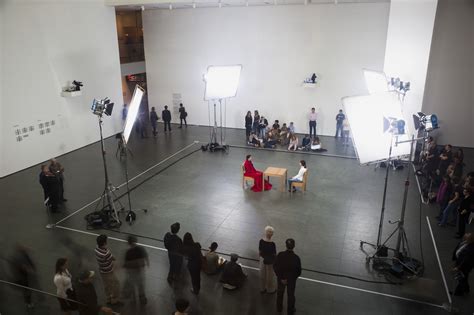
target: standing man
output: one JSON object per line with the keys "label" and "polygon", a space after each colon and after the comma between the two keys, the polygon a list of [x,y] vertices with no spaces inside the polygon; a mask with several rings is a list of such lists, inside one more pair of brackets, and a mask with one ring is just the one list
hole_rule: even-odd
{"label": "standing man", "polygon": [[53,174],[50,169],[47,165],[42,165],[41,168],[42,171],[40,175],[40,184],[42,185],[44,192],[44,196],[45,200],[44,201],[45,205],[50,206],[52,212],[58,212],[58,205],[60,201],[60,185],[58,177]]}
{"label": "standing man", "polygon": [[316,129],[317,121],[316,123],[317,115],[317,114],[314,107],[311,110],[311,111],[308,116],[309,116],[309,121],[310,137],[312,137],[314,131],[314,137],[316,137]]}
{"label": "standing man", "polygon": [[68,200],[64,198],[64,167],[54,158],[50,160],[50,163],[49,168],[51,172],[52,173],[56,176],[59,182],[60,187],[59,196],[59,202],[64,202]]}
{"label": "standing man", "polygon": [[107,236],[102,234],[96,238],[97,247],[95,249],[95,254],[96,258],[99,268],[99,270],[103,283],[107,300],[107,304],[112,305],[123,305],[119,300],[120,288],[119,282],[114,272],[114,264],[115,258],[107,247]]}
{"label": "standing man", "polygon": [[150,121],[153,131],[153,136],[156,137],[157,135],[157,122],[159,119],[159,118],[155,110],[155,107],[153,107],[151,108],[150,117]]}
{"label": "standing man", "polygon": [[176,222],[170,226],[171,233],[167,232],[164,237],[164,246],[168,251],[169,263],[170,265],[167,280],[171,285],[174,279],[175,281],[180,274],[182,266],[183,260],[183,256],[181,252],[183,243],[181,238],[177,234],[180,229],[180,223]]}
{"label": "standing man", "polygon": [[124,268],[126,269],[127,277],[126,282],[124,286],[125,296],[132,296],[134,300],[136,300],[135,295],[137,288],[138,290],[139,302],[143,305],[147,304],[147,299],[145,293],[145,274],[144,270],[145,266],[149,266],[149,262],[148,255],[144,248],[137,245],[137,238],[134,236],[129,236],[127,241],[130,247],[126,252],[124,262]]}
{"label": "standing man", "polygon": [[342,138],[343,136],[343,123],[345,119],[345,114],[344,114],[342,109],[340,109],[338,114],[336,116],[336,131],[335,138],[339,137],[338,136],[339,133]]}
{"label": "standing man", "polygon": [[277,277],[278,286],[277,291],[277,311],[282,313],[283,305],[283,296],[286,288],[287,292],[287,309],[289,315],[295,313],[295,292],[296,280],[301,274],[301,262],[299,257],[293,252],[295,245],[294,239],[286,239],[286,251],[278,253],[274,265],[274,270]]}
{"label": "standing man", "polygon": [[181,102],[179,106],[180,122],[180,127],[178,128],[182,128],[183,121],[184,119],[185,126],[187,129],[187,123],[186,121],[187,113],[185,109],[185,108]]}
{"label": "standing man", "polygon": [[164,109],[162,112],[162,117],[164,124],[164,132],[167,132],[167,126],[170,132],[171,130],[171,124],[170,126],[171,118],[171,113],[168,109],[168,105],[167,107],[165,104]]}
{"label": "standing man", "polygon": [[77,284],[73,287],[76,294],[76,299],[79,303],[79,315],[97,315],[100,313],[109,314],[113,314],[113,310],[107,307],[101,306],[98,304],[98,300],[96,291],[92,281],[95,273],[92,271],[83,271],[80,275]]}

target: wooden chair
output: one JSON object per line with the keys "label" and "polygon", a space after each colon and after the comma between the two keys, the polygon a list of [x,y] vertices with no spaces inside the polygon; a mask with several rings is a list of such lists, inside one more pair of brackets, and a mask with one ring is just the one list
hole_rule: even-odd
{"label": "wooden chair", "polygon": [[303,176],[303,181],[301,182],[291,182],[290,191],[292,194],[293,192],[293,188],[299,187],[303,188],[302,189],[304,193],[306,190],[308,174],[308,170],[307,169]]}
{"label": "wooden chair", "polygon": [[242,186],[245,190],[245,184],[249,181],[253,182],[252,183],[253,186],[254,184],[254,178],[252,177],[247,176],[243,175],[245,174],[245,168],[243,164],[241,165],[242,177]]}

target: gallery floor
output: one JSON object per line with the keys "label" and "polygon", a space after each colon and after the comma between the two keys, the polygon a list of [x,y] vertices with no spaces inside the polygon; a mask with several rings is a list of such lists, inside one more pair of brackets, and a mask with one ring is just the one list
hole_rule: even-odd
{"label": "gallery floor", "polygon": [[[59,222],[57,228],[47,229],[48,217],[42,203],[42,192],[38,181],[39,165],[0,180],[2,199],[0,280],[10,280],[8,260],[16,243],[27,245],[37,266],[38,283],[35,287],[54,294],[53,276],[55,260],[60,257],[70,257],[72,274],[78,276],[79,268],[97,269],[94,255],[95,233],[105,233],[110,236],[109,246],[120,264],[127,246],[123,241],[129,233],[136,234],[150,255],[151,265],[147,272],[148,305],[142,307],[128,303],[117,311],[123,314],[171,314],[175,297],[186,297],[192,302],[192,314],[276,314],[275,295],[259,294],[257,263],[252,259],[240,259],[248,276],[247,282],[239,292],[224,292],[216,276],[202,275],[202,290],[198,298],[189,293],[190,281],[186,271],[182,284],[170,287],[166,281],[168,269],[167,255],[161,240],[171,224],[181,222],[181,236],[189,230],[205,249],[214,241],[219,243],[219,251],[225,253],[235,252],[244,257],[258,258],[258,242],[266,225],[273,225],[278,250],[284,250],[284,240],[290,236],[296,240],[296,252],[301,258],[304,270],[296,290],[296,314],[445,314],[442,305],[447,299],[427,225],[427,215],[432,226],[450,288],[454,283],[449,274],[451,252],[456,243],[452,228],[439,229],[433,219],[437,208],[421,204],[416,179],[411,177],[408,198],[406,228],[412,256],[425,262],[425,275],[400,285],[386,284],[387,279],[373,271],[365,262],[365,255],[359,248],[359,240],[375,241],[381,206],[385,171],[371,166],[360,166],[352,149],[331,137],[322,137],[323,144],[328,150],[327,155],[279,152],[245,147],[243,130],[227,129],[227,142],[232,145],[228,154],[220,152],[201,152],[200,145],[208,142],[208,128],[192,126],[183,130],[174,127],[173,132],[143,139],[134,136],[129,147],[134,154],[128,161],[132,192],[133,209],[149,209],[146,214],[138,210],[135,225],[123,224],[118,231],[87,230],[84,216],[92,211],[103,189],[103,169],[98,143],[59,157],[66,170],[66,197],[68,201],[60,213],[53,215],[52,222]],[[304,159],[308,162],[309,176],[308,192],[292,194],[279,192],[277,182],[271,191],[258,193],[242,188],[240,166],[246,154],[252,154],[257,169],[275,166],[287,168],[290,176],[297,173],[299,160]],[[35,295],[37,307],[26,311],[20,291],[7,284],[0,283],[0,314],[59,314],[59,305],[54,297]],[[390,171],[384,230],[385,237],[394,229],[387,221],[399,218],[407,169],[400,171]],[[117,194],[124,195],[124,163],[115,155],[117,144],[113,137],[106,140],[107,159],[112,183],[121,187]],[[471,314],[474,309],[474,298],[454,298],[454,304],[462,314]],[[96,279],[96,287],[103,302],[103,291],[100,279]],[[127,208],[127,198],[119,199]],[[119,268],[119,275],[123,279],[123,272]]]}

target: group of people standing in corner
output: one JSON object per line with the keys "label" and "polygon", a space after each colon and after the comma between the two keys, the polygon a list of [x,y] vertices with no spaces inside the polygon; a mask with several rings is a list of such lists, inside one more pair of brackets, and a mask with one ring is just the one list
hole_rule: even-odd
{"label": "group of people standing in corner", "polygon": [[[148,138],[148,126],[147,121],[149,115],[149,119],[152,130],[152,133],[155,138],[158,134],[157,127],[158,122],[160,118],[157,113],[155,107],[151,107],[151,110],[148,116],[146,111],[141,111],[137,116],[135,124],[135,129],[138,134],[140,134],[141,138]],[[165,105],[163,111],[162,109],[161,118],[164,124],[164,130],[165,134],[167,131],[171,132],[171,122],[172,118],[171,111],[169,110],[167,105]],[[182,128],[184,122],[184,125],[187,129],[187,123],[186,119],[188,114],[185,108],[180,102],[179,107],[180,126],[177,128]],[[122,110],[122,119],[124,124],[126,120],[128,115],[128,107],[125,103]]]}
{"label": "group of people standing in corner", "polygon": [[[221,274],[220,282],[225,290],[236,290],[244,284],[247,277],[238,261],[239,255],[234,253],[230,254],[230,262],[217,254],[218,243],[213,242],[205,255],[202,254],[201,244],[194,242],[191,233],[185,233],[182,240],[178,235],[181,225],[177,222],[170,226],[170,232],[166,233],[164,240],[165,247],[168,251],[169,269],[167,280],[171,286],[175,281],[180,281],[182,267],[185,257],[187,261],[187,268],[190,275],[192,286],[191,293],[198,295],[201,288],[201,271],[209,275]],[[287,306],[288,314],[293,314],[295,310],[295,295],[296,280],[301,274],[301,262],[299,256],[294,253],[295,242],[292,238],[285,240],[286,250],[277,254],[276,245],[272,240],[274,229],[270,226],[266,226],[264,236],[259,242],[260,286],[260,292],[270,294],[277,293],[277,309],[280,313],[283,308],[283,297],[286,289],[287,293]]]}
{"label": "group of people standing in corner", "polygon": [[[285,122],[281,126],[278,119],[270,126],[267,119],[259,114],[258,110],[255,110],[253,118],[251,111],[248,111],[245,117],[245,124],[247,144],[255,147],[276,148],[277,144],[288,146],[289,151],[303,150],[305,151],[322,152],[327,151],[321,147],[321,143],[320,138],[316,135],[317,119],[317,113],[314,106],[308,114],[309,128],[309,134],[306,134],[302,141],[302,145],[299,145],[299,140],[295,130],[294,122],[290,122],[288,126]],[[349,126],[345,115],[341,109],[336,116],[336,131],[335,138],[341,137],[346,143],[349,136]]]}
{"label": "group of people standing in corner", "polygon": [[[263,172],[256,169],[253,164],[251,155],[247,155],[246,159],[243,163],[244,176],[248,177],[252,177],[254,179],[254,183],[252,187],[251,186],[252,191],[256,192],[260,192],[264,190],[271,190],[272,186],[267,179],[266,181],[263,177]],[[305,160],[300,160],[299,164],[300,168],[297,174],[288,180],[289,191],[291,192],[291,182],[302,182],[304,175],[307,171],[307,166]],[[293,188],[293,192],[296,191],[296,188]]]}

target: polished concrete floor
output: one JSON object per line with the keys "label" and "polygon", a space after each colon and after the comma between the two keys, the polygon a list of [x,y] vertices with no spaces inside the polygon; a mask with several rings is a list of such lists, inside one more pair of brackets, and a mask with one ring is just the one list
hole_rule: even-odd
{"label": "polished concrete floor", "polygon": [[[87,230],[84,216],[94,210],[94,201],[103,191],[103,169],[98,143],[58,158],[66,169],[66,196],[68,200],[63,210],[50,219],[54,222],[62,221],[55,229],[45,229],[48,217],[42,203],[42,192],[38,182],[39,167],[33,167],[0,180],[0,189],[3,193],[2,200],[1,241],[3,262],[0,269],[0,279],[9,280],[8,260],[17,242],[28,246],[38,269],[38,287],[47,292],[55,293],[52,281],[55,259],[66,256],[70,258],[73,275],[77,275],[80,268],[97,269],[93,253],[96,233],[105,233],[117,239],[108,242],[120,265],[126,246],[122,241],[130,233],[138,235],[150,255],[151,265],[147,272],[148,306],[141,307],[128,303],[118,311],[122,314],[171,314],[175,298],[184,296],[191,301],[193,314],[276,314],[275,295],[259,295],[257,263],[253,260],[258,256],[258,242],[266,225],[273,225],[278,250],[284,250],[284,240],[290,236],[296,240],[296,253],[300,256],[305,270],[297,285],[296,314],[443,314],[442,305],[447,299],[426,221],[429,216],[450,288],[454,285],[449,273],[451,252],[456,243],[453,228],[439,229],[435,223],[436,207],[421,205],[416,179],[410,176],[406,220],[406,229],[412,256],[425,262],[425,274],[402,285],[385,284],[397,280],[378,273],[365,263],[365,255],[359,248],[360,240],[376,241],[385,173],[383,169],[359,165],[353,149],[330,137],[322,137],[323,144],[328,150],[327,155],[279,152],[246,147],[242,130],[227,129],[227,143],[233,145],[228,153],[199,151],[201,143],[192,145],[195,140],[208,143],[208,128],[191,126],[186,129],[174,128],[171,134],[160,133],[157,138],[132,139],[130,147],[134,155],[128,161],[132,192],[131,198],[134,209],[148,208],[148,212],[137,211],[138,219],[132,226],[123,224],[118,231]],[[187,272],[182,282],[172,288],[166,282],[167,256],[161,240],[171,224],[178,221],[182,224],[180,236],[189,231],[206,249],[213,240],[219,243],[219,251],[226,253],[235,252],[250,259],[240,259],[250,277],[240,292],[223,292],[216,276],[202,275],[202,290],[199,297],[192,296]],[[307,193],[280,193],[277,181],[271,191],[258,193],[242,188],[240,166],[246,154],[252,154],[256,168],[275,166],[287,168],[290,176],[297,173],[299,160],[306,159],[310,173]],[[0,314],[60,314],[57,303],[53,297],[35,297],[39,304],[28,312],[22,303],[21,292],[0,282]],[[384,238],[395,228],[386,221],[399,219],[407,171],[390,171],[385,215]],[[124,162],[115,156],[116,144],[114,137],[106,140],[107,158],[111,180],[116,187],[124,183]],[[454,304],[462,314],[471,314],[474,308],[473,298],[454,298]],[[102,284],[98,278],[95,285],[103,302]],[[116,192],[120,196],[126,192],[123,186]],[[127,199],[123,197],[119,200],[127,208]],[[123,280],[122,269],[118,273]]]}

